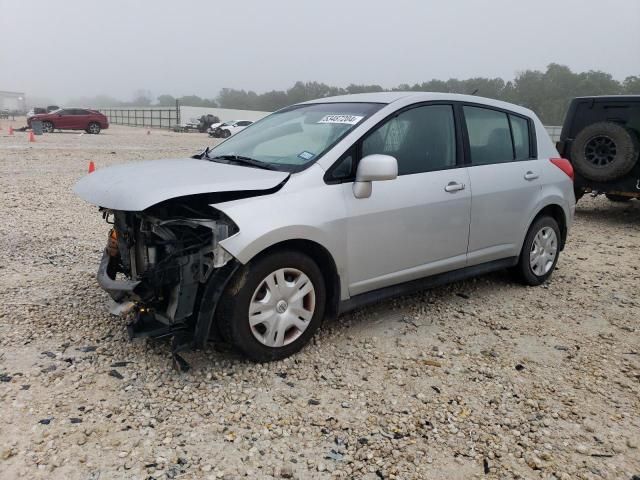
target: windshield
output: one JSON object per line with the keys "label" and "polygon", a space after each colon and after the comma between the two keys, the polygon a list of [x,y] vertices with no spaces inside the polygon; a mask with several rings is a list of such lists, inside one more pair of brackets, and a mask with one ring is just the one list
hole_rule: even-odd
{"label": "windshield", "polygon": [[223,157],[245,157],[268,164],[279,170],[296,171],[317,160],[336,143],[366,118],[381,108],[383,104],[363,103],[321,103],[292,106],[274,113],[251,125],[208,152],[208,158]]}

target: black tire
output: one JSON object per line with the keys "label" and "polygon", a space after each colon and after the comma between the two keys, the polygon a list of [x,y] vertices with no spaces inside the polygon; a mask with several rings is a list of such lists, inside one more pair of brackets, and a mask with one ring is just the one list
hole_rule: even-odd
{"label": "black tire", "polygon": [[571,147],[571,155],[572,163],[576,171],[585,178],[595,181],[610,181],[621,177],[630,172],[636,163],[640,149],[636,135],[631,131],[617,124],[610,122],[600,122],[588,126],[578,133]]}
{"label": "black tire", "polygon": [[54,127],[53,123],[48,121],[44,121],[42,124],[43,132],[48,133],[53,133],[54,131]]}
{"label": "black tire", "polygon": [[627,196],[612,194],[605,194],[606,198],[611,201],[614,202],[627,202],[631,200],[633,198]]}
{"label": "black tire", "polygon": [[[561,234],[557,222],[551,216],[543,216],[537,218],[532,224],[528,231],[523,245],[518,264],[514,269],[514,272],[519,281],[526,285],[535,286],[542,284],[551,276],[557,263],[560,251]],[[547,228],[553,229],[556,237],[556,252],[549,270],[542,274],[538,274],[532,269],[530,259],[535,238],[538,233]]]}
{"label": "black tire", "polygon": [[90,122],[87,127],[86,132],[92,134],[99,134],[101,130],[99,123],[95,122]]}
{"label": "black tire", "polygon": [[231,136],[231,132],[228,130],[222,130],[221,134],[222,138],[227,138]]}
{"label": "black tire", "polygon": [[574,193],[576,202],[577,202],[584,196],[585,192],[585,190],[580,188],[574,187]]}
{"label": "black tire", "polygon": [[[241,267],[230,281],[218,304],[216,311],[216,322],[222,337],[252,360],[258,362],[274,361],[285,358],[297,352],[307,344],[321,324],[326,306],[326,289],[322,273],[317,264],[307,255],[294,251],[279,250],[259,258]],[[254,336],[249,321],[249,308],[254,293],[266,277],[282,268],[295,269],[305,274],[311,282],[315,292],[315,308],[306,328],[298,338],[280,347],[273,347],[265,345]]]}

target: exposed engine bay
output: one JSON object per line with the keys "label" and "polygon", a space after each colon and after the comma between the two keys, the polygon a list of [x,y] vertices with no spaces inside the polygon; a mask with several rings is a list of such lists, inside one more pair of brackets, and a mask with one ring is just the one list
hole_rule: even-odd
{"label": "exposed engine bay", "polygon": [[230,279],[242,263],[220,245],[240,231],[238,225],[214,205],[276,193],[290,178],[290,172],[252,168],[236,164],[203,160],[203,153],[192,158],[170,159],[126,163],[98,170],[80,179],[73,191],[89,203],[98,207],[111,227],[97,274],[98,283],[113,299],[110,311],[115,314],[132,313],[133,320],[128,327],[130,337],[171,337],[174,356],[177,351],[204,348],[208,340],[216,340],[214,320],[217,305]]}
{"label": "exposed engine bay", "polygon": [[205,285],[214,273],[232,261],[233,257],[220,246],[219,242],[236,233],[239,229],[227,216],[207,205],[168,202],[164,202],[142,212],[129,212],[101,208],[103,218],[112,225],[98,274],[98,281],[116,303],[113,314],[133,309],[137,317],[130,327],[130,335],[135,336],[174,336],[179,330],[192,335],[195,328],[197,304]]}

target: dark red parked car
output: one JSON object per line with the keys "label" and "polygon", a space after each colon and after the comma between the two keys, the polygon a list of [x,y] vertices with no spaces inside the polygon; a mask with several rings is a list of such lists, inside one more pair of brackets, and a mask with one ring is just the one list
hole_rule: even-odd
{"label": "dark red parked car", "polygon": [[109,125],[107,117],[98,111],[85,109],[68,108],[64,108],[49,113],[34,115],[26,120],[30,128],[32,121],[37,120],[42,121],[43,127],[43,131],[49,133],[55,129],[68,130],[84,130],[88,133],[97,134],[103,129],[107,129]]}

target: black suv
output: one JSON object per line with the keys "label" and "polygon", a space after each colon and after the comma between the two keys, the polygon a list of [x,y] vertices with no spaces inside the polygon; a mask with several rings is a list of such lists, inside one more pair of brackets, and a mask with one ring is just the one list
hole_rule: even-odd
{"label": "black suv", "polygon": [[589,192],[596,193],[604,193],[611,201],[627,201],[633,198],[640,198],[640,163],[638,159],[640,152],[640,95],[634,96],[609,96],[581,97],[573,99],[570,105],[562,128],[560,140],[557,144],[557,149],[563,157],[569,159],[575,170],[575,189],[576,199]]}

